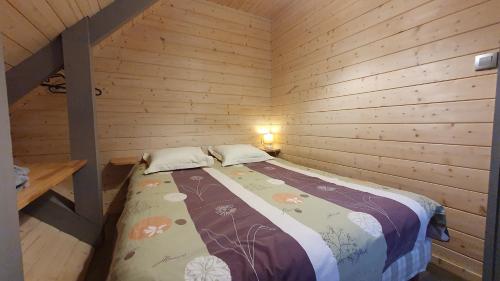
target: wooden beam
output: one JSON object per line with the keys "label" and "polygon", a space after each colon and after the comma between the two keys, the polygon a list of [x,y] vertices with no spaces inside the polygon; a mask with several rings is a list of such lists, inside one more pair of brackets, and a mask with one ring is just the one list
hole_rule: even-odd
{"label": "wooden beam", "polygon": [[63,66],[63,62],[61,37],[59,36],[46,46],[19,64],[8,70],[6,74],[7,80],[7,84],[9,105],[14,103],[31,90],[35,88],[49,76],[59,71]]}
{"label": "wooden beam", "polygon": [[494,119],[493,130],[493,136],[491,152],[491,165],[489,181],[488,201],[486,227],[484,254],[483,280],[490,281],[500,280],[500,199],[499,195],[500,183],[500,65],[497,69],[497,76],[496,95]]}
{"label": "wooden beam", "polygon": [[31,204],[27,206],[21,211],[44,222],[66,233],[71,235],[88,244],[95,246],[101,242],[101,227],[79,215],[75,213],[75,204],[61,195],[51,190],[49,190]]}
{"label": "wooden beam", "polygon": [[123,0],[116,0],[108,6],[89,19],[90,31],[90,41],[93,46],[98,43],[103,39],[116,30],[123,24],[126,23],[134,17],[155,3],[158,0],[135,0],[131,1]]}
{"label": "wooden beam", "polygon": [[[63,66],[63,59],[62,42],[59,36],[43,48],[16,66],[7,71],[8,99],[10,104],[12,104],[39,84],[50,75],[59,71]],[[135,16],[146,9],[158,0],[115,0],[111,4],[97,13],[89,19],[90,27],[90,41],[92,45],[96,44]]]}
{"label": "wooden beam", "polygon": [[87,165],[73,175],[73,186],[75,197],[75,212],[97,225],[101,227],[103,220],[101,176],[99,166],[99,153],[96,128],[95,99],[93,77],[93,59],[89,31],[89,18],[85,18],[62,33],[62,37],[67,93],[70,145],[71,159],[87,159]]}
{"label": "wooden beam", "polygon": [[[14,170],[13,165],[12,147],[10,129],[9,109],[8,105],[3,53],[3,48],[0,48],[0,128],[0,155],[2,158],[0,162],[0,177],[1,181],[0,190],[0,204],[1,208],[0,215],[0,280],[19,281],[23,280],[22,260],[19,233],[19,219],[17,211],[15,182],[13,174]],[[1,37],[0,39],[0,46],[2,46]]]}

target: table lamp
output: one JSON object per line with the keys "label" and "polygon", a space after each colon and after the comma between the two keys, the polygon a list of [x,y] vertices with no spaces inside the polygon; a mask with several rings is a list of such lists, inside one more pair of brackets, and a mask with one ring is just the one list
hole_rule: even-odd
{"label": "table lamp", "polygon": [[272,145],[274,140],[274,137],[272,133],[267,133],[263,135],[263,142],[265,146],[265,148],[272,149]]}

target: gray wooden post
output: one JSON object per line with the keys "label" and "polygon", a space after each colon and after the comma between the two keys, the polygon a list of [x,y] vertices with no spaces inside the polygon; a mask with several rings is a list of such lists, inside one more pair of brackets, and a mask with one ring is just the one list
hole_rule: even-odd
{"label": "gray wooden post", "polygon": [[99,153],[96,128],[95,101],[93,77],[92,51],[89,36],[89,30],[88,17],[80,21],[62,33],[64,68],[66,78],[68,115],[69,120],[70,150],[72,159],[84,159],[88,161],[86,166],[76,173],[73,177],[73,182],[75,198],[75,212],[100,228],[103,222],[101,178],[99,166]]}
{"label": "gray wooden post", "polygon": [[491,154],[491,158],[488,199],[484,254],[483,276],[483,280],[488,281],[493,281],[500,280],[500,190],[499,192],[500,186],[500,65],[497,71],[496,97],[493,130],[493,136]]}
{"label": "gray wooden post", "polygon": [[15,182],[13,172],[13,161],[8,102],[3,53],[2,41],[0,36],[0,133],[0,184],[0,245],[0,280],[19,281],[23,280],[22,258],[19,234],[19,220],[17,208],[17,194],[15,188]]}
{"label": "gray wooden post", "polygon": [[[31,90],[37,86],[50,75],[60,70],[63,65],[63,60],[62,41],[60,35],[47,45],[25,60],[12,68],[7,72],[8,92],[10,105],[12,104]],[[159,0],[114,0],[112,3],[94,15],[89,19],[90,37],[91,44],[95,45],[122,25]]]}

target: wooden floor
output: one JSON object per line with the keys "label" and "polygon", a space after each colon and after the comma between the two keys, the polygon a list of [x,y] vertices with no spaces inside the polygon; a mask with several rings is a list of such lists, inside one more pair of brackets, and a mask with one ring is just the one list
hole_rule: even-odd
{"label": "wooden floor", "polygon": [[437,267],[436,265],[430,264],[427,269],[428,271],[425,272],[421,274],[419,281],[464,281],[460,277],[453,275],[446,271]]}
{"label": "wooden floor", "polygon": [[32,217],[21,213],[20,217],[21,227],[21,242],[23,253],[23,262],[25,281],[72,281],[83,280],[85,270],[87,265],[91,258],[93,250],[91,246],[59,230]]}

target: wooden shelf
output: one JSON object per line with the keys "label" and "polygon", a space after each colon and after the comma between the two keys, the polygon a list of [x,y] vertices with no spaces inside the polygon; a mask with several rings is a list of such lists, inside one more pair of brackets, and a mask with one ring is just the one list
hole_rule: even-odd
{"label": "wooden shelf", "polygon": [[60,183],[80,169],[88,162],[85,160],[71,160],[73,161],[54,163],[45,163],[27,164],[22,166],[30,168],[29,179],[29,186],[18,191],[17,196],[17,204],[18,210],[20,210],[55,186]]}
{"label": "wooden shelf", "polygon": [[113,158],[110,160],[110,164],[113,165],[119,166],[124,165],[134,165],[140,162],[140,158],[135,156],[131,156],[133,157],[119,157]]}

